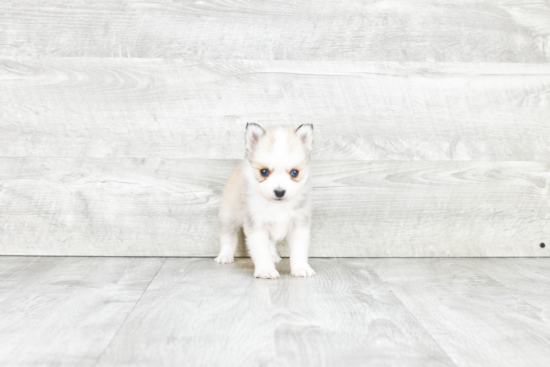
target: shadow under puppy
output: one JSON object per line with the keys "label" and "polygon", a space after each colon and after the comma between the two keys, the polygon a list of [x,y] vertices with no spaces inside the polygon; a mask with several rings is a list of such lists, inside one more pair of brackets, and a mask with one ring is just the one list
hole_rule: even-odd
{"label": "shadow under puppy", "polygon": [[285,126],[272,126],[264,128],[256,124],[249,123],[246,127],[245,139],[246,157],[242,163],[230,176],[224,188],[222,202],[219,214],[221,251],[215,261],[219,263],[229,263],[233,262],[238,240],[237,232],[242,227],[246,237],[246,243],[255,267],[254,276],[261,278],[278,278],[279,274],[274,265],[281,260],[275,245],[286,237],[290,250],[291,275],[304,277],[315,275],[314,270],[308,265],[308,250],[310,238],[311,206],[308,163],[313,139],[313,127],[310,123],[302,125],[296,129]]}

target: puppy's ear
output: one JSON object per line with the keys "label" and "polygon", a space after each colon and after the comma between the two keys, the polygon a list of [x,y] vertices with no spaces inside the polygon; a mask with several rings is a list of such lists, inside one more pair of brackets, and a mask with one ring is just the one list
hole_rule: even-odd
{"label": "puppy's ear", "polygon": [[246,151],[249,152],[253,150],[258,143],[260,138],[263,136],[264,132],[263,128],[259,125],[254,123],[247,123],[246,128],[245,137],[245,141]]}
{"label": "puppy's ear", "polygon": [[313,136],[313,125],[311,124],[305,124],[301,125],[296,129],[296,133],[298,137],[302,143],[309,150],[313,149],[312,148]]}

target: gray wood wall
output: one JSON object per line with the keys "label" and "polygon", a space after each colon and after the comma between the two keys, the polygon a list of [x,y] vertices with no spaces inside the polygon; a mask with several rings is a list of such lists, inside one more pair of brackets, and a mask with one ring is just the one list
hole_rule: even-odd
{"label": "gray wood wall", "polygon": [[314,177],[314,213],[311,256],[548,256],[550,241],[550,2],[441,0],[345,1],[101,1],[20,0],[0,3],[0,255],[214,256],[218,250],[216,214],[224,181],[244,155],[243,134],[245,123],[315,124]]}

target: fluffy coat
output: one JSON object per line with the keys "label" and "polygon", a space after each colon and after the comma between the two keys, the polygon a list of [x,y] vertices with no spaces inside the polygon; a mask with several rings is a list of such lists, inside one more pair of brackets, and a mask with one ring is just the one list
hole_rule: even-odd
{"label": "fluffy coat", "polygon": [[284,126],[274,126],[263,128],[256,124],[247,124],[245,136],[246,157],[239,167],[231,174],[224,188],[219,217],[221,251],[215,261],[219,263],[233,263],[238,240],[237,233],[242,226],[246,237],[246,243],[255,267],[254,276],[261,278],[278,278],[279,274],[274,265],[281,260],[276,248],[277,242],[286,238],[290,249],[290,266],[292,275],[305,277],[315,275],[314,270],[308,265],[308,251],[310,235],[311,213],[311,206],[309,176],[309,158],[313,140],[313,126],[309,124],[302,125],[297,129]]}

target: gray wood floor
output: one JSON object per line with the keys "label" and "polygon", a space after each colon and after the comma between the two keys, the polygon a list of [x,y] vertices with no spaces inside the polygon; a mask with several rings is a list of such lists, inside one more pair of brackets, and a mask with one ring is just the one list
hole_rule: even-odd
{"label": "gray wood floor", "polygon": [[311,259],[317,275],[306,280],[290,277],[287,258],[278,266],[282,276],[278,281],[253,279],[251,260],[242,258],[230,265],[218,265],[209,258],[132,258],[0,257],[0,365],[21,366],[366,366],[548,366],[550,362],[550,258],[480,258]]}

